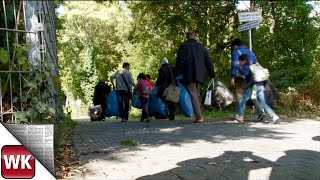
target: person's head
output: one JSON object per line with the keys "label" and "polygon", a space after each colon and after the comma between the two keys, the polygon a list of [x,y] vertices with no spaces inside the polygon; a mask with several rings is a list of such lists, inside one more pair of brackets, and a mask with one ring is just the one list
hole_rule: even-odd
{"label": "person's head", "polygon": [[186,34],[186,39],[189,39],[187,40],[191,39],[195,39],[195,32],[193,31],[188,31]]}
{"label": "person's head", "polygon": [[240,55],[238,59],[240,66],[242,66],[248,62],[249,60],[249,56],[247,54],[243,54],[241,55]]}
{"label": "person's head", "polygon": [[151,76],[149,74],[145,74],[146,79],[149,80],[151,79]]}
{"label": "person's head", "polygon": [[144,73],[140,73],[137,78],[137,80],[141,80],[140,79],[146,80],[146,77]]}
{"label": "person's head", "polygon": [[242,45],[242,43],[240,39],[239,38],[235,38],[231,43],[231,48],[233,48],[233,49],[238,47]]}
{"label": "person's head", "polygon": [[99,83],[105,83],[104,79],[99,79]]}
{"label": "person's head", "polygon": [[160,66],[167,64],[169,64],[169,62],[167,58],[165,57],[164,57],[161,62]]}
{"label": "person's head", "polygon": [[123,63],[122,67],[125,69],[129,70],[130,66],[130,64],[128,63]]}

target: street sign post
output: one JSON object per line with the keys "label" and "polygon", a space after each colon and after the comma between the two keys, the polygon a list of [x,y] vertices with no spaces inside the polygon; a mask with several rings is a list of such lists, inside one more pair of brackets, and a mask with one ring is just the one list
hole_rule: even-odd
{"label": "street sign post", "polygon": [[241,23],[246,22],[248,23],[242,24],[238,27],[238,31],[242,31],[249,30],[249,36],[250,50],[252,50],[252,44],[251,33],[251,29],[257,27],[262,20],[262,17],[261,12],[258,11],[254,12],[239,12],[238,15],[240,24]]}

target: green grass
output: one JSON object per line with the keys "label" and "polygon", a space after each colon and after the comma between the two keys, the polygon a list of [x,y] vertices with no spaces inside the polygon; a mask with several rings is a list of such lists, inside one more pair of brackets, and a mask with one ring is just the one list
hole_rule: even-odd
{"label": "green grass", "polygon": [[[235,105],[234,105],[227,107],[223,108],[213,107],[205,107],[202,109],[202,113],[205,119],[222,119],[229,118],[230,116],[235,114]],[[141,110],[140,109],[132,108],[130,111],[130,118],[135,119],[140,119],[141,114]],[[278,114],[290,114],[291,111],[282,107],[278,106],[274,108],[273,108],[277,115]],[[177,105],[176,107],[176,111],[175,116],[177,120],[181,119],[182,120],[186,119],[186,118],[180,111]],[[251,110],[251,106],[246,106],[245,113],[246,116],[250,116],[252,114]]]}
{"label": "green grass", "polygon": [[[235,113],[234,107],[228,107],[220,109],[219,108],[205,107],[202,111],[204,117],[207,118],[213,119],[218,118],[227,118],[231,115]],[[140,119],[141,114],[141,110],[140,109],[132,108],[131,109],[129,113],[130,119]],[[186,119],[186,118],[181,112],[178,107],[177,105],[176,107],[176,111],[175,115],[176,119]],[[247,112],[250,113],[250,111]],[[247,109],[249,109],[248,107]]]}
{"label": "green grass", "polygon": [[228,117],[233,114],[235,113],[235,111],[228,108],[219,109],[217,108],[207,108],[202,111],[204,117],[209,118],[224,118]]}
{"label": "green grass", "polygon": [[123,146],[135,146],[139,145],[139,142],[135,141],[136,140],[131,140],[127,139],[120,142],[122,143],[119,143]]}

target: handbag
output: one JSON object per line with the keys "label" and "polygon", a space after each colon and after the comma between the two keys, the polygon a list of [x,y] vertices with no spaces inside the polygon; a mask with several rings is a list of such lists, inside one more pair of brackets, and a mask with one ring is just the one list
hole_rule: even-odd
{"label": "handbag", "polygon": [[269,77],[270,76],[269,71],[268,69],[264,68],[258,63],[254,63],[254,64],[249,65],[249,68],[253,76],[252,76],[254,81],[257,82],[261,82],[266,81]]}
{"label": "handbag", "polygon": [[[205,99],[204,101],[204,105],[211,106],[214,104],[212,101],[214,95],[213,91],[214,87],[214,83],[213,80],[211,80],[207,88],[206,93]],[[212,86],[212,89],[209,88]]]}
{"label": "handbag", "polygon": [[180,98],[181,88],[173,84],[169,85],[164,91],[162,97],[167,101],[175,103],[178,103]]}

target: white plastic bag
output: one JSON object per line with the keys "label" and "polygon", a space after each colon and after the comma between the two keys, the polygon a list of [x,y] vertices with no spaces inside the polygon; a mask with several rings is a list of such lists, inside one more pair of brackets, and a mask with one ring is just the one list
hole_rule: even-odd
{"label": "white plastic bag", "polygon": [[212,104],[212,90],[208,90],[206,93],[205,102],[204,100],[204,105],[211,106]]}

